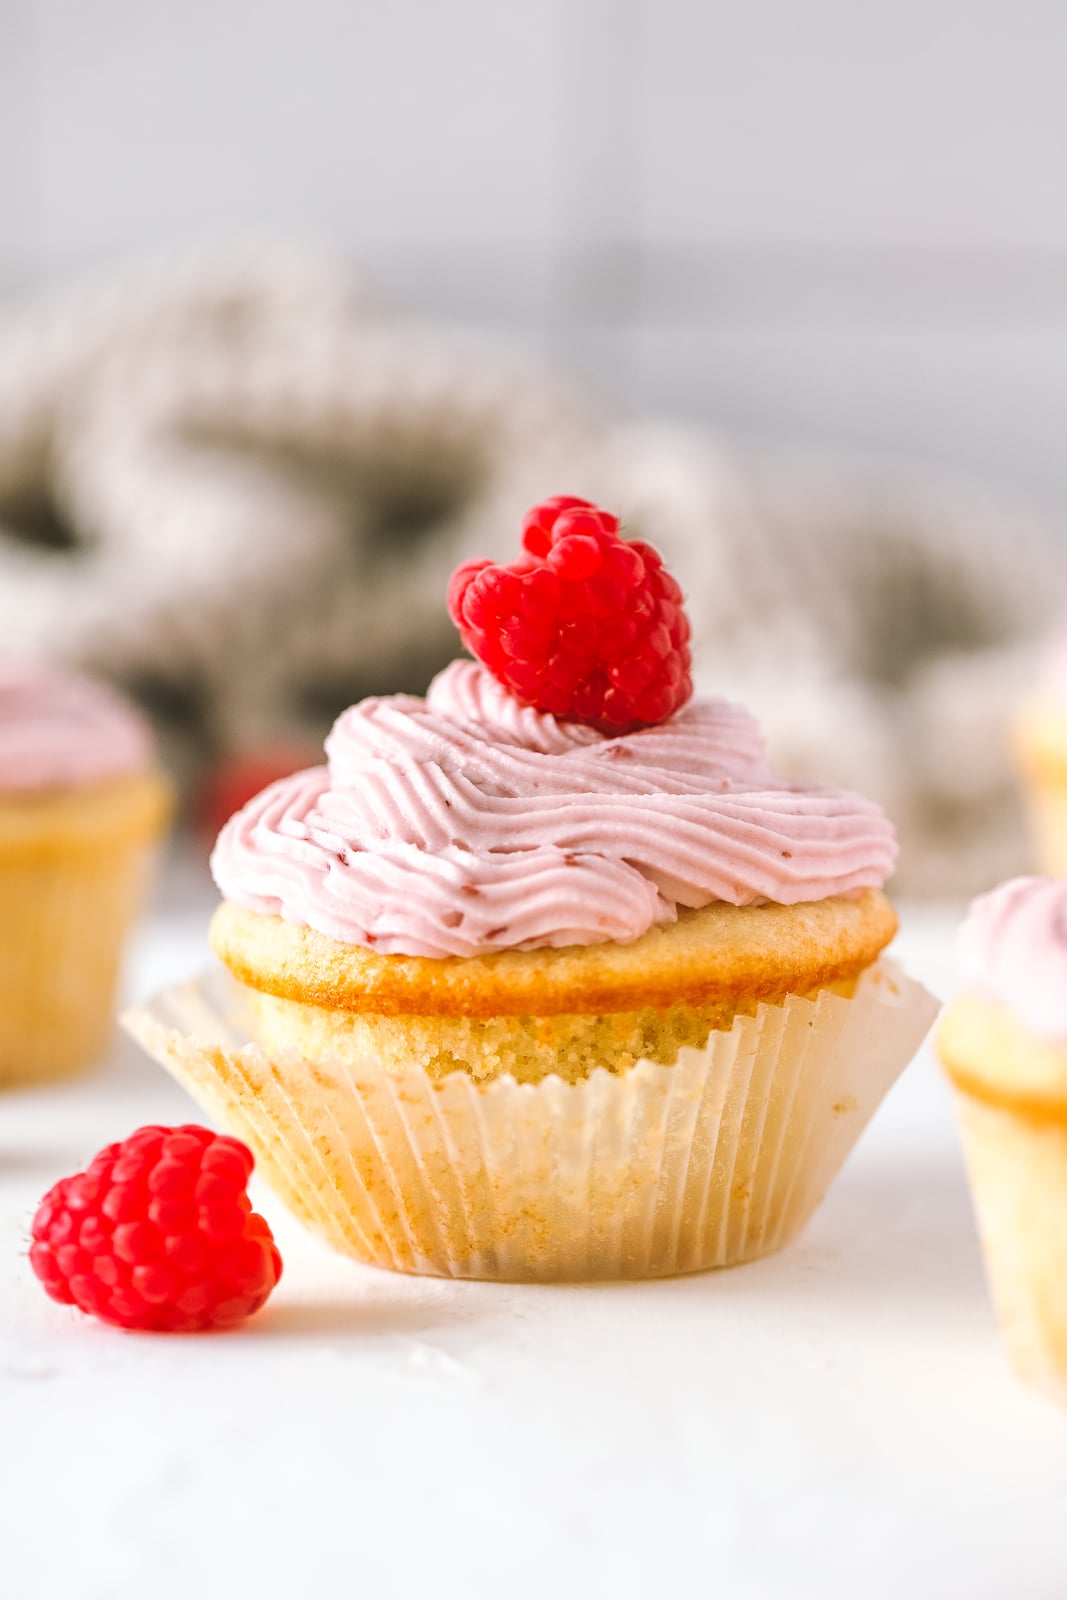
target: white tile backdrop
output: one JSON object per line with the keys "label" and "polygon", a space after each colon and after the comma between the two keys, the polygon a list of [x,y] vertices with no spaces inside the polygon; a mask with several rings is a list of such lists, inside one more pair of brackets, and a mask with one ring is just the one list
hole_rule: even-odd
{"label": "white tile backdrop", "polygon": [[1067,504],[1067,5],[1057,0],[389,0],[0,0],[0,284],[12,289],[181,240],[245,231],[323,237],[372,270],[395,299],[522,332],[593,381],[613,404],[706,417],[748,431],[867,449],[982,474]]}

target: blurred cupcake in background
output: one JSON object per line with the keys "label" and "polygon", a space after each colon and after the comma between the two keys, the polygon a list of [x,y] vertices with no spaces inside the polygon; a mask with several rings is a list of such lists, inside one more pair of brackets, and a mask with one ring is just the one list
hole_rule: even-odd
{"label": "blurred cupcake in background", "polygon": [[1047,653],[1039,683],[1022,712],[1017,728],[1016,747],[1028,808],[1036,862],[1041,871],[1055,877],[1067,877],[1067,640],[1058,640]]}
{"label": "blurred cupcake in background", "polygon": [[962,992],[947,1009],[938,1032],[938,1051],[954,1086],[976,1212],[993,1296],[1011,1357],[1022,1377],[1067,1399],[1067,883],[1032,877],[1013,879],[976,901],[959,937]]}
{"label": "blurred cupcake in background", "polygon": [[107,1042],[124,936],[140,905],[154,845],[162,835],[171,811],[171,789],[157,766],[152,731],[138,711],[105,686],[49,667],[7,662],[0,665],[0,1084],[64,1075],[92,1063]]}

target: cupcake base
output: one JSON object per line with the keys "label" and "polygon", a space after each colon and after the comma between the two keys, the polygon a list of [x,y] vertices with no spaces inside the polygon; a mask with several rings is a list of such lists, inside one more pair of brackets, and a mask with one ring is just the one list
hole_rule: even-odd
{"label": "cupcake base", "polygon": [[225,972],[169,992],[123,1019],[126,1027],[225,1127],[251,1144],[263,1177],[297,1216],[334,1247],[363,1261],[410,1273],[502,1281],[582,1281],[663,1276],[734,1264],[773,1252],[790,1241],[810,1217],[877,1105],[913,1054],[934,1018],[936,1001],[883,960],[863,975],[851,1000],[831,993],[764,1006],[665,1067],[643,1060],[624,1073],[595,1072],[577,1084],[553,1076],[531,1085],[506,1077],[479,1085],[461,1071],[433,1080],[416,1068],[389,1071],[371,1055],[358,1064],[265,1051],[250,1036],[244,992]]}
{"label": "cupcake base", "polygon": [[1061,1043],[1032,1033],[1006,1006],[976,995],[962,994],[948,1007],[938,1031],[938,1052],[953,1086],[976,1215],[993,1300],[1013,1364],[1024,1379],[1067,1400],[1067,1051]]}
{"label": "cupcake base", "polygon": [[1067,1402],[1067,1114],[1059,1118],[996,1105],[957,1089],[958,1114],[990,1286],[1005,1342],[1016,1370],[1025,1380]]}
{"label": "cupcake base", "polygon": [[147,773],[63,794],[0,800],[0,1086],[68,1075],[87,1066],[103,1052],[113,1024],[114,997],[124,938],[140,905],[155,843],[170,810],[170,789],[156,773]]}

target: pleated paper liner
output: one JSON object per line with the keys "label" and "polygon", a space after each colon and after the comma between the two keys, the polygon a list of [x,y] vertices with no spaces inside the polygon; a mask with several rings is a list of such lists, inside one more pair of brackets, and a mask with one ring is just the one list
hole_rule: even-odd
{"label": "pleated paper liner", "polygon": [[114,998],[124,938],[140,905],[153,854],[151,847],[136,839],[130,844],[116,842],[99,850],[24,862],[0,860],[0,1086],[66,1075],[82,1069],[102,1054],[113,1025]]}
{"label": "pleated paper liner", "polygon": [[973,1197],[991,1291],[1008,1352],[1019,1375],[1067,1404],[1067,1107],[1061,1115],[1031,1115],[985,1102],[957,1088],[955,1095]]}
{"label": "pleated paper liner", "polygon": [[575,1086],[554,1077],[529,1085],[505,1077],[480,1086],[460,1071],[434,1081],[417,1069],[392,1075],[370,1057],[355,1069],[340,1062],[267,1055],[248,1035],[239,988],[223,970],[161,995],[123,1024],[219,1122],[252,1146],[261,1174],[296,1215],[337,1249],[374,1264],[404,1272],[503,1281],[627,1279],[683,1273],[745,1261],[775,1251],[793,1239],[815,1209],[878,1104],[914,1053],[934,1018],[936,1001],[886,961],[867,972],[850,1000],[831,994],[762,1007],[698,1049],[683,1049],[673,1067],[643,1061],[619,1076],[600,1069]]}

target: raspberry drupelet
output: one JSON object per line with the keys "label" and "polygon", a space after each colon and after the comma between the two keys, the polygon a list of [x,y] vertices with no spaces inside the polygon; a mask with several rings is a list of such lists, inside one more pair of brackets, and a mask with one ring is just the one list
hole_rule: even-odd
{"label": "raspberry drupelet", "polygon": [[59,1181],[42,1200],[33,1221],[30,1264],[51,1298],[128,1330],[167,1332],[197,1331],[231,1325],[261,1308],[280,1278],[283,1264],[267,1222],[253,1211],[245,1189],[254,1165],[251,1152],[239,1141],[193,1124],[170,1128],[149,1125],[100,1151],[85,1171]]}
{"label": "raspberry drupelet", "polygon": [[692,694],[689,623],[683,608],[681,591],[652,545],[620,538],[618,518],[581,498],[559,495],[530,510],[522,529],[523,555],[509,567],[476,560],[457,568],[449,587],[448,608],[466,646],[518,700],[561,718],[586,722],[611,737],[663,721],[683,706]]}

